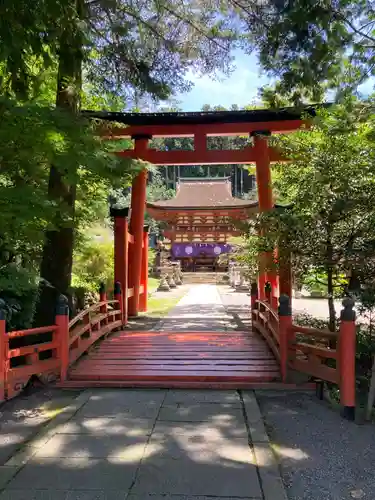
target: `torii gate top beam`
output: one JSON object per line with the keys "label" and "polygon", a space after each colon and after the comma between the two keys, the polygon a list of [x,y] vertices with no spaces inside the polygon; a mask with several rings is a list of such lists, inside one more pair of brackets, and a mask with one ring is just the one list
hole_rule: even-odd
{"label": "torii gate top beam", "polygon": [[299,108],[263,109],[232,111],[186,112],[124,113],[101,111],[81,111],[84,116],[127,125],[114,127],[104,132],[104,135],[114,139],[118,138],[146,136],[151,137],[192,137],[196,135],[213,136],[238,135],[247,135],[254,131],[265,130],[275,133],[281,133],[290,132],[301,127],[304,116],[315,117],[317,107],[312,105]]}

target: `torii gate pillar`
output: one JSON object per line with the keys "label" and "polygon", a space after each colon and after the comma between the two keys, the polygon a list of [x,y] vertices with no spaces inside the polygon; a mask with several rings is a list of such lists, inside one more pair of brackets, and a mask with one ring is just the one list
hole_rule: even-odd
{"label": "torii gate pillar", "polygon": [[[254,147],[256,170],[256,177],[258,194],[259,212],[271,211],[274,205],[273,201],[271,177],[270,162],[270,154],[268,142],[268,138],[272,133],[267,130],[262,131],[255,131],[250,134],[254,139]],[[275,272],[266,272],[266,268],[272,266],[273,252],[262,253],[259,257],[259,281],[258,286],[260,299],[265,300],[265,285],[268,280],[271,285],[271,297],[275,297],[277,293],[277,277]]]}
{"label": "torii gate pillar", "polygon": [[[139,302],[142,268],[142,255],[143,233],[146,199],[147,171],[145,168],[135,177],[132,184],[131,201],[131,208],[130,231],[134,238],[134,243],[131,247],[131,253],[129,256],[129,288],[133,288],[133,294],[129,299],[128,312],[130,316],[137,316],[140,309]],[[134,137],[135,145],[135,155],[140,159],[144,158],[147,154],[148,142],[150,138],[147,136],[138,136]]]}

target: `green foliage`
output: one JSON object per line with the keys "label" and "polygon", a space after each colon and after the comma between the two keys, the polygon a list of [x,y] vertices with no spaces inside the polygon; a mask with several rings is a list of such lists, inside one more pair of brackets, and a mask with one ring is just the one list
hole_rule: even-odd
{"label": "green foliage", "polygon": [[271,108],[275,109],[284,107],[293,106],[297,107],[313,103],[320,102],[323,96],[319,94],[314,95],[309,87],[304,85],[299,85],[293,86],[290,90],[282,81],[277,81],[273,86],[267,85],[260,88],[258,94],[262,101],[263,105],[267,108]]}
{"label": "green foliage", "polygon": [[[130,185],[133,173],[138,171],[139,166],[119,158],[112,154],[109,146],[95,136],[93,132],[94,125],[63,110],[51,109],[32,104],[19,106],[16,101],[2,98],[0,102],[2,117],[0,124],[0,140],[2,144],[0,180],[0,207],[2,215],[0,219],[0,265],[16,264],[20,275],[31,273],[35,278],[40,263],[45,231],[62,227],[72,227],[79,237],[84,228],[106,217],[108,212],[107,201],[109,190],[120,185]],[[51,200],[48,195],[49,164],[55,165],[69,183],[75,182],[77,201],[74,214],[63,198]],[[22,287],[19,296],[26,315],[31,315],[30,301],[26,296]],[[6,294],[13,292],[6,287],[11,283],[7,281],[2,284],[1,290]]]}
{"label": "green foliage", "polygon": [[374,74],[375,18],[375,2],[358,0],[353,1],[339,0],[332,2],[327,0],[307,2],[303,0],[297,0],[292,2],[258,2],[244,6],[235,0],[231,2],[236,7],[246,26],[247,32],[244,36],[252,49],[257,48],[261,65],[270,74],[280,79],[281,94],[303,97],[307,90],[314,101],[321,101],[326,88],[336,88],[339,94],[346,88],[350,90]]}
{"label": "green foliage", "polygon": [[327,329],[328,325],[328,324],[327,320],[322,319],[314,317],[307,313],[298,313],[294,315],[293,316],[293,323],[299,326],[304,326],[317,329],[323,330]]}
{"label": "green foliage", "polygon": [[230,62],[230,54],[229,50],[236,35],[231,18],[220,12],[219,3],[205,0],[198,3],[186,2],[182,3],[174,0],[151,1],[146,4],[124,0],[102,1],[87,3],[87,14],[90,19],[90,41],[95,50],[95,56],[86,62],[88,79],[100,84],[103,90],[112,91],[115,84],[116,92],[127,97],[148,94],[164,99],[168,98],[172,92],[189,89],[189,83],[185,78],[187,70],[192,67],[205,73],[220,69],[227,70]]}
{"label": "green foliage", "polygon": [[10,263],[0,266],[0,300],[5,301],[6,321],[7,331],[29,328],[31,325],[38,293],[38,281],[36,273],[31,270],[23,268],[15,263]]}
{"label": "green foliage", "polygon": [[230,255],[230,260],[233,260],[247,269],[247,276],[250,281],[257,281],[257,277],[259,269],[258,242],[255,237],[247,232],[248,229],[245,224],[241,224],[237,222],[238,229],[243,230],[244,236],[242,237],[233,237],[228,240],[229,244],[233,245],[233,251]]}
{"label": "green foliage", "polygon": [[35,89],[39,87],[41,74],[51,68],[55,62],[54,55],[58,51],[59,38],[65,29],[75,29],[75,14],[72,2],[61,2],[57,0],[36,0],[31,3],[27,0],[20,0],[16,3],[9,0],[3,0],[0,5],[0,95],[15,96],[21,100],[26,100],[35,93]]}
{"label": "green foliage", "polygon": [[[0,249],[19,255],[24,254],[25,259],[34,262],[39,258],[44,230],[53,228],[56,224],[64,226],[73,224],[77,230],[103,216],[103,208],[110,186],[130,183],[134,171],[129,163],[111,154],[108,146],[94,136],[91,124],[62,110],[55,110],[32,105],[19,106],[14,101],[2,99],[0,103],[2,118],[0,125],[0,140],[2,144],[0,182],[0,207],[2,215],[0,222]],[[77,183],[77,205],[74,222],[70,210],[63,200],[50,200],[47,195],[49,167],[51,163],[62,172],[66,179]]]}
{"label": "green foliage", "polygon": [[[318,272],[314,269],[310,269],[304,274],[303,279],[303,285],[308,291],[312,293],[317,292],[322,294],[322,296],[326,297],[328,293],[327,288],[328,283],[328,279],[327,274],[322,272]],[[339,276],[333,280],[333,296],[338,298],[343,296],[343,292],[347,289],[348,283],[348,279],[344,276]]]}
{"label": "green foliage", "polygon": [[288,157],[292,160],[290,164],[281,164],[276,167],[275,189],[293,207],[279,212],[276,216],[279,236],[283,239],[282,243],[289,246],[294,254],[306,257],[306,262],[317,271],[327,272],[331,267],[337,280],[349,270],[358,267],[373,253],[375,211],[372,200],[375,194],[375,159],[372,128],[372,116],[365,122],[358,122],[358,111],[350,108],[350,102],[347,107],[338,107],[328,112],[322,112],[310,130],[303,131],[279,139],[279,146]]}
{"label": "green foliage", "polygon": [[83,288],[88,291],[97,293],[98,287],[101,282],[105,283],[108,290],[113,288],[114,277],[113,273],[114,267],[114,250],[113,241],[100,241],[92,239],[88,239],[75,253],[73,263],[72,286],[76,288]]}
{"label": "green foliage", "polygon": [[[69,0],[62,2],[55,0],[13,3],[5,0],[0,7],[0,96],[18,98],[16,102],[2,100],[0,104],[3,119],[0,128],[0,138],[3,146],[0,179],[0,207],[3,211],[0,226],[0,251],[22,259],[22,267],[35,269],[40,265],[42,278],[51,286],[42,292],[36,320],[52,321],[47,312],[51,313],[54,300],[51,290],[68,293],[71,274],[74,234],[81,236],[82,228],[104,217],[106,193],[111,190],[129,186],[134,175],[144,164],[123,161],[111,153],[113,149],[95,136],[94,126],[77,116],[81,103],[98,108],[108,106],[112,109],[124,108],[124,103],[136,96],[151,96],[155,98],[168,98],[173,91],[189,88],[186,73],[191,67],[203,73],[211,73],[217,69],[228,71],[231,59],[229,50],[237,35],[228,11],[218,2],[183,3],[171,0],[142,3],[124,0]],[[58,109],[48,108],[55,103]]]}
{"label": "green foliage", "polygon": [[3,66],[2,92],[12,92],[23,98],[27,98],[38,75],[35,66],[44,72],[65,53],[68,44],[76,44],[72,53],[82,52],[85,72],[84,79],[92,84],[103,93],[132,98],[137,95],[149,95],[164,99],[169,97],[172,92],[189,88],[190,83],[185,78],[189,68],[193,67],[203,73],[213,72],[217,69],[228,70],[231,61],[230,48],[237,36],[232,17],[220,12],[220,2],[202,1],[198,4],[190,2],[181,3],[175,0],[151,1],[146,4],[124,0],[69,0],[65,2],[36,0],[32,3],[22,0],[16,4],[8,0],[3,0],[0,9],[0,62]]}
{"label": "green foliage", "polygon": [[155,249],[149,248],[148,251],[148,267],[152,269],[155,265],[156,251]]}
{"label": "green foliage", "polygon": [[337,291],[346,283],[345,278],[351,273],[361,276],[362,282],[374,278],[373,254],[375,249],[375,211],[373,201],[375,194],[375,165],[373,116],[371,109],[355,102],[348,102],[343,106],[338,106],[328,111],[322,111],[309,129],[278,138],[276,144],[291,161],[276,166],[273,173],[274,184],[279,203],[287,204],[285,208],[262,214],[249,224],[249,234],[256,235],[263,229],[263,238],[251,236],[257,249],[253,256],[260,251],[271,251],[275,247],[292,254],[294,271],[299,275],[299,279],[314,271],[315,277],[325,276],[330,310],[330,328],[334,330],[335,316],[333,298]]}
{"label": "green foliage", "polygon": [[[174,190],[167,188],[159,170],[154,169],[149,175],[150,182],[148,182],[146,195],[149,202],[168,199],[172,198],[175,194]],[[111,192],[110,199],[111,206],[126,207],[130,206],[131,200],[131,193],[130,189],[118,189]],[[162,223],[153,219],[146,212],[145,219],[145,224],[149,226],[149,232],[159,234],[163,226]]]}

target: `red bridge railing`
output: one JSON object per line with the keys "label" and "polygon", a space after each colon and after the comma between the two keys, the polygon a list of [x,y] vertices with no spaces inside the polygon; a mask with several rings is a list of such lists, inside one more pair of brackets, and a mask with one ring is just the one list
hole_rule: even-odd
{"label": "red bridge railing", "polygon": [[[0,401],[13,398],[23,389],[33,375],[45,381],[50,381],[59,377],[61,381],[66,380],[69,367],[100,338],[116,329],[120,329],[125,323],[121,297],[121,287],[116,283],[114,292],[115,300],[107,300],[105,291],[101,287],[100,301],[80,313],[69,322],[69,311],[66,297],[60,296],[56,309],[55,324],[38,328],[7,332],[5,312],[0,309]],[[31,344],[24,347],[10,348],[10,341],[19,338],[24,338],[26,344]],[[48,334],[48,341],[44,340]]]}
{"label": "red bridge railing", "polygon": [[[58,371],[60,364],[60,346],[59,329],[57,325],[10,332],[6,334],[5,327],[5,319],[0,319],[0,347],[1,351],[0,362],[0,401],[6,399],[10,399],[19,393],[32,375],[51,372]],[[52,334],[52,341],[34,344],[24,347],[15,348],[11,349],[9,345],[11,339],[34,336],[48,333]],[[43,359],[42,353],[51,354],[47,359]]]}
{"label": "red bridge railing", "polygon": [[274,310],[268,301],[258,301],[256,288],[252,286],[252,327],[261,334],[280,363],[281,376],[284,382],[289,381],[292,370],[307,374],[313,379],[330,382],[338,385],[340,390],[340,399],[344,416],[349,419],[353,419],[355,408],[355,386],[356,382],[355,373],[356,333],[354,302],[350,297],[343,300],[343,309],[341,313],[339,331],[335,332],[293,325],[289,297],[285,296],[280,297],[278,311]]}

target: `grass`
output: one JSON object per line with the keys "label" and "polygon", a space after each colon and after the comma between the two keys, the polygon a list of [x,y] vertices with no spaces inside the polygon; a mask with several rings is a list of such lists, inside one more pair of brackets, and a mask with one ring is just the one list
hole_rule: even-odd
{"label": "grass", "polygon": [[149,277],[148,280],[148,288],[149,294],[154,292],[158,287],[159,283],[159,281],[157,278]]}
{"label": "grass", "polygon": [[181,293],[174,295],[170,297],[161,297],[153,296],[149,298],[148,303],[148,309],[147,316],[158,316],[158,317],[167,315],[171,309],[176,306],[184,294],[181,290]]}

